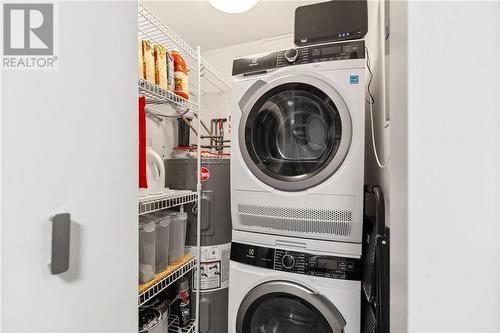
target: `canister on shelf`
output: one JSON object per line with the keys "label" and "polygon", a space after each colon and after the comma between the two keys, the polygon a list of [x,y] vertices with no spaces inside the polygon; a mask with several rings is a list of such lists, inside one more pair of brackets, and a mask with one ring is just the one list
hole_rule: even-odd
{"label": "canister on shelf", "polygon": [[155,221],[150,218],[145,216],[141,216],[139,223],[139,282],[142,284],[146,283],[153,279],[155,275],[156,253],[156,239],[155,230],[156,228]]}
{"label": "canister on shelf", "polygon": [[169,264],[173,264],[178,262],[182,258],[185,253],[186,230],[187,228],[187,214],[180,212],[171,212],[170,218],[171,218],[170,230],[169,259]]}
{"label": "canister on shelf", "polygon": [[174,61],[174,68],[175,88],[174,92],[178,95],[186,99],[190,98],[189,97],[188,86],[188,70],[187,65],[184,59],[178,51],[174,50],[172,52],[172,57]]}
{"label": "canister on shelf", "polygon": [[169,264],[170,236],[170,230],[171,218],[169,212],[164,210],[151,214],[155,219],[156,227],[155,231],[156,235],[156,254],[155,269],[155,273],[158,274],[165,270]]}

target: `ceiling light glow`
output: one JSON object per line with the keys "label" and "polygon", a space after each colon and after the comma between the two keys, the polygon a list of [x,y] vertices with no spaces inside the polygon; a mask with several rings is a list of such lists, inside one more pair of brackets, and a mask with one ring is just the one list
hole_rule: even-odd
{"label": "ceiling light glow", "polygon": [[258,0],[207,0],[212,6],[221,11],[227,13],[241,13],[249,10],[257,4]]}

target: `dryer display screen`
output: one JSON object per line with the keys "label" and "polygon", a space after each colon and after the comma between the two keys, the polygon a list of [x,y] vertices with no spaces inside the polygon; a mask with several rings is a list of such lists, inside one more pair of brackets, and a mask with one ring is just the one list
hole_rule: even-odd
{"label": "dryer display screen", "polygon": [[338,269],[338,265],[337,260],[330,259],[324,258],[319,258],[317,261],[317,267],[320,269],[332,270],[336,270]]}

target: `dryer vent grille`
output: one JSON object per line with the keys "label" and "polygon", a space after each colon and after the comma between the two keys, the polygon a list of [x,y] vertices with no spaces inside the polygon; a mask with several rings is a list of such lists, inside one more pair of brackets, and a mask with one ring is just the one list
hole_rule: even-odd
{"label": "dryer vent grille", "polygon": [[310,209],[306,208],[284,207],[256,205],[238,204],[238,210],[243,224],[247,226],[254,226],[263,228],[302,233],[312,233],[331,234],[341,236],[350,236],[352,231],[352,211],[347,210]]}

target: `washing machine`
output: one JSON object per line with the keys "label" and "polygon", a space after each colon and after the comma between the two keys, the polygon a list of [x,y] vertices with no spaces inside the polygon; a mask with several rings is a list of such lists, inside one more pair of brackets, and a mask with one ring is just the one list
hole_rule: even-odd
{"label": "washing machine", "polygon": [[317,241],[308,241],[306,246],[295,238],[283,237],[276,237],[254,233],[234,231],[231,252],[229,298],[228,333],[359,333],[361,316],[361,245],[352,243]]}
{"label": "washing machine", "polygon": [[232,115],[231,202],[233,228],[237,230],[283,235],[294,237],[361,243],[362,233],[364,171],[365,111],[365,51],[364,40],[297,48],[237,59],[233,60],[233,74],[231,108]]}

